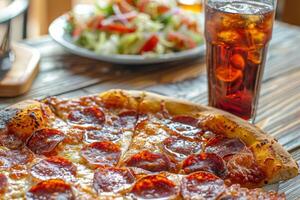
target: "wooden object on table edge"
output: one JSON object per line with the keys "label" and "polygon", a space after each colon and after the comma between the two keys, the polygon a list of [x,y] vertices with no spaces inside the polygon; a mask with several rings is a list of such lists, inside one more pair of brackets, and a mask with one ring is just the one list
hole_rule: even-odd
{"label": "wooden object on table edge", "polygon": [[12,49],[15,55],[15,59],[12,67],[8,73],[0,81],[0,97],[13,97],[18,96],[27,92],[30,88],[34,79],[39,71],[39,67],[40,53],[35,49],[31,47],[21,44],[13,44]]}

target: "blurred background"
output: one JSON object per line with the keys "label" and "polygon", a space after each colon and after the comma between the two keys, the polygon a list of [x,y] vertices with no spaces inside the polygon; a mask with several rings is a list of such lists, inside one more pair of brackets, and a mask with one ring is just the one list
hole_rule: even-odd
{"label": "blurred background", "polygon": [[[24,12],[12,21],[12,25],[13,31],[12,36],[14,40],[17,40],[27,38],[36,38],[48,34],[48,28],[51,22],[57,17],[68,11],[77,4],[82,3],[92,3],[96,0],[15,0],[21,6],[24,4],[28,3],[28,8],[24,10]],[[300,0],[278,0],[277,15],[277,20],[279,20],[291,24],[300,26],[300,14],[299,10],[300,6]],[[182,7],[195,10],[201,9],[201,5],[199,5],[200,0],[178,0]],[[0,0],[0,16],[1,14],[1,9],[6,6],[13,2],[14,0],[4,0]],[[105,0],[99,0],[102,1],[107,1]]]}

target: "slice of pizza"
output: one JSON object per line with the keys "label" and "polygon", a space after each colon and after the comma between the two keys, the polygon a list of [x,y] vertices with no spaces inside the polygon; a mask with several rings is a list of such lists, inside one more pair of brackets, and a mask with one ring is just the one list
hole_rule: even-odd
{"label": "slice of pizza", "polygon": [[[202,170],[209,171],[222,178],[229,184],[239,184],[246,187],[259,187],[263,185],[270,184],[297,176],[298,172],[298,166],[291,156],[275,139],[258,128],[241,119],[230,114],[216,109],[170,98],[150,93],[143,93],[144,98],[139,107],[140,112],[149,113],[163,113],[171,121],[164,121],[166,125],[182,135],[180,137],[170,138],[164,142],[165,147],[174,154],[178,155],[179,151],[189,151],[189,156],[182,161],[181,166],[181,172],[187,174]],[[192,143],[187,142],[186,138],[191,138],[195,141],[199,140],[202,144],[201,150]],[[190,131],[183,131],[185,126],[190,126]],[[183,137],[186,141],[180,141]],[[193,132],[194,127],[197,131]]]}

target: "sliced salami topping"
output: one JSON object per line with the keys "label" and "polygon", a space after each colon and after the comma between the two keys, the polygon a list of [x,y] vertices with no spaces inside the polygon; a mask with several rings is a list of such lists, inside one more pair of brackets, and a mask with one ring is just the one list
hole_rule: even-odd
{"label": "sliced salami topping", "polygon": [[104,141],[117,141],[121,138],[122,134],[122,130],[120,128],[116,128],[112,126],[106,124],[99,130],[87,130],[84,135],[84,137],[85,141],[89,142]]}
{"label": "sliced salami topping", "polygon": [[136,111],[132,110],[126,110],[128,111],[124,111],[120,113],[119,112],[120,121],[123,128],[128,129],[134,129],[134,127],[137,121],[137,116],[138,116]]}
{"label": "sliced salami topping", "polygon": [[190,141],[183,138],[173,136],[168,138],[167,138],[162,142],[164,151],[173,155],[179,159],[181,160],[182,159],[186,158],[188,155],[196,153],[200,151],[201,149],[201,143],[196,141]]}
{"label": "sliced salami topping", "polygon": [[62,180],[56,179],[50,179],[52,180],[43,181],[32,187],[26,194],[26,199],[29,200],[75,200],[75,196],[72,189],[70,185],[66,183]]}
{"label": "sliced salami topping", "polygon": [[228,177],[232,183],[238,183],[242,185],[243,186],[249,186],[261,183],[266,177],[262,170],[261,170],[257,164],[256,165],[255,159],[252,153],[240,153],[233,156],[229,159],[227,163],[228,173]]}
{"label": "sliced salami topping", "polygon": [[105,121],[105,115],[102,110],[98,107],[94,106],[90,107],[87,107],[82,110],[74,110],[69,113],[68,119],[71,123],[76,124],[85,125],[89,125],[93,124],[100,125]]}
{"label": "sliced salami topping", "polygon": [[55,129],[51,129],[45,128],[47,129],[41,129],[37,131],[31,136],[26,145],[27,145],[27,147],[35,153],[38,154],[42,154],[46,155],[52,152],[56,147],[59,143],[63,141],[65,137],[63,133],[60,131]]}
{"label": "sliced salami topping", "polygon": [[226,167],[225,163],[223,159],[217,155],[213,153],[202,153],[198,154],[195,154],[190,156],[183,161],[182,169],[183,169],[186,174],[189,174],[193,172],[200,171],[205,171],[210,172],[220,177],[224,177],[226,174]]}
{"label": "sliced salami topping", "polygon": [[118,192],[122,190],[127,189],[135,182],[135,178],[129,169],[125,168],[105,167],[107,168],[100,168],[96,171],[94,175],[93,184],[94,188],[99,194],[103,192]]}
{"label": "sliced salami topping", "polygon": [[169,171],[172,169],[172,164],[167,156],[163,154],[157,153],[153,153],[148,151],[148,150],[144,150],[134,155],[126,161],[126,166],[131,167],[135,167],[144,169],[152,172]]}
{"label": "sliced salami topping", "polygon": [[10,168],[19,165],[24,165],[32,161],[34,156],[29,150],[25,148],[18,150],[12,150],[4,148],[2,149],[1,147],[0,152],[0,168]]}
{"label": "sliced salami topping", "polygon": [[206,145],[205,151],[210,153],[214,153],[218,155],[223,158],[224,157],[228,156],[233,155],[242,151],[246,148],[247,148],[245,144],[239,139],[233,138],[232,139],[221,137],[216,137],[211,139],[210,139]]}
{"label": "sliced salami topping", "polygon": [[203,134],[203,131],[197,126],[198,120],[192,117],[186,116],[177,116],[173,118],[171,122],[166,124],[170,129],[174,131],[178,134],[185,137],[195,139],[201,139],[201,135]]}
{"label": "sliced salami topping", "polygon": [[5,192],[8,186],[8,179],[7,178],[4,174],[0,174],[0,194],[6,193]]}
{"label": "sliced salami topping", "polygon": [[184,115],[179,115],[181,116],[174,116],[172,119],[172,121],[177,122],[184,124],[190,125],[191,126],[198,127],[199,120],[193,117]]}
{"label": "sliced salami topping", "polygon": [[145,177],[138,180],[132,189],[131,193],[137,198],[144,199],[169,199],[172,197],[176,197],[178,193],[178,190],[176,186],[172,181],[165,177],[161,175],[150,175]]}
{"label": "sliced salami topping", "polygon": [[225,188],[225,186],[224,181],[213,174],[208,172],[200,171],[202,172],[196,172],[191,174],[187,176],[182,179],[181,188],[181,194],[183,198],[187,200],[196,199],[215,200],[220,194],[224,192]]}
{"label": "sliced salami topping", "polygon": [[64,158],[55,156],[53,156],[42,160],[34,164],[30,170],[31,175],[35,178],[40,179],[38,180],[58,179],[63,179],[69,181],[73,181],[76,175],[76,166],[74,165],[68,160]]}
{"label": "sliced salami topping", "polygon": [[95,142],[90,144],[86,146],[81,149],[81,154],[84,159],[90,164],[92,165],[105,166],[115,166],[118,162],[120,158],[121,154],[121,151],[119,146],[111,142],[107,141],[104,141],[100,142]]}

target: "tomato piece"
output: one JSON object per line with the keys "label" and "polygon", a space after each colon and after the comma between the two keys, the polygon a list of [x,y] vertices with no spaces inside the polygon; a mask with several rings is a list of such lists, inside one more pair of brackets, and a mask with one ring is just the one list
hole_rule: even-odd
{"label": "tomato piece", "polygon": [[142,47],[140,51],[140,53],[142,53],[152,51],[155,49],[159,41],[159,39],[157,35],[152,35],[145,43]]}
{"label": "tomato piece", "polygon": [[81,34],[83,30],[83,28],[79,26],[76,26],[73,31],[72,34],[73,37],[78,38]]}
{"label": "tomato piece", "polygon": [[176,32],[170,32],[167,36],[167,38],[169,41],[174,43],[176,49],[180,50],[185,49],[191,49],[196,47],[197,45],[197,43],[190,38],[180,33]]}
{"label": "tomato piece", "polygon": [[197,22],[197,21],[192,20],[187,17],[183,16],[182,15],[181,24],[186,26],[189,27],[187,28],[196,32],[199,32],[199,27],[197,26],[199,26]]}
{"label": "tomato piece", "polygon": [[116,1],[118,2],[114,5],[117,5],[119,9],[121,12],[122,13],[127,13],[133,11],[134,9],[132,6],[132,4],[129,4],[131,3],[123,0],[120,1]]}
{"label": "tomato piece", "polygon": [[157,9],[159,15],[161,15],[169,11],[170,9],[171,8],[165,5],[159,5]]}
{"label": "tomato piece", "polygon": [[[104,20],[104,16],[100,15],[94,17],[87,23],[87,27],[91,29],[96,29],[100,26],[101,26],[102,21]],[[74,36],[74,33],[73,34]]]}
{"label": "tomato piece", "polygon": [[118,23],[112,23],[107,25],[103,25],[97,28],[100,29],[98,30],[104,31],[120,33],[122,34],[127,33],[132,33],[136,31],[136,28],[132,27],[128,27],[122,24]]}
{"label": "tomato piece", "polygon": [[137,2],[137,7],[140,12],[145,12],[145,9],[147,5],[150,1],[151,0],[140,0],[138,1]]}

